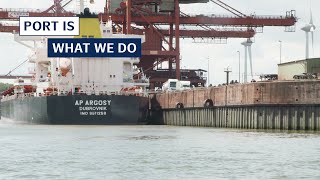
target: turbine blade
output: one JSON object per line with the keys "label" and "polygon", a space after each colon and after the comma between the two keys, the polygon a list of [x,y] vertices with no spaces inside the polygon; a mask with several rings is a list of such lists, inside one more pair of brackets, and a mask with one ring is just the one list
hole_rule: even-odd
{"label": "turbine blade", "polygon": [[313,24],[313,20],[312,9],[310,7],[310,24],[314,25]]}

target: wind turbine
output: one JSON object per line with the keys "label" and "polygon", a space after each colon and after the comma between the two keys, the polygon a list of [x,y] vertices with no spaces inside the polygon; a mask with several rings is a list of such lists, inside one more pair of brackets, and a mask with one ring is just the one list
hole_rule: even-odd
{"label": "wind turbine", "polygon": [[245,53],[244,70],[244,83],[245,83],[249,82],[247,80],[248,73],[247,68],[248,55],[249,55],[250,65],[251,74],[251,78],[253,79],[253,75],[252,60],[252,55],[251,46],[253,42],[251,39],[247,39],[247,40],[241,43],[245,48]]}
{"label": "wind turbine", "polygon": [[313,51],[314,41],[314,32],[316,28],[316,27],[313,23],[313,21],[312,12],[310,8],[310,20],[309,24],[308,24],[301,28],[301,30],[305,31],[306,35],[306,59],[309,59],[309,33],[311,33],[312,45],[312,49]]}

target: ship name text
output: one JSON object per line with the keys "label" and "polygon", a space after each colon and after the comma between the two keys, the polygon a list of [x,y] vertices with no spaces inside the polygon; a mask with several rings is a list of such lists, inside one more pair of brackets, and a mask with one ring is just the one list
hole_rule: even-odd
{"label": "ship name text", "polygon": [[82,116],[87,116],[87,115],[91,116],[96,115],[107,115],[110,110],[111,102],[111,100],[76,100],[74,104],[77,108],[79,110],[79,114]]}
{"label": "ship name text", "polygon": [[82,100],[76,100],[75,103],[75,105],[80,106],[84,105],[87,106],[99,106],[97,105],[102,106],[110,106],[111,104],[111,100],[84,100],[86,101]]}

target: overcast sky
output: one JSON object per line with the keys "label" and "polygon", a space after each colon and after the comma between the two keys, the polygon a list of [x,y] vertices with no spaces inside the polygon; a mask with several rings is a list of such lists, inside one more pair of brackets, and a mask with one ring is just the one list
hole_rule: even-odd
{"label": "overcast sky", "polygon": [[[306,0],[270,0],[266,1],[248,0],[225,0],[223,1],[245,14],[268,15],[285,15],[287,10],[297,10],[298,22],[296,25],[296,32],[284,32],[284,27],[265,27],[263,32],[256,35],[254,39],[255,43],[252,45],[253,57],[253,70],[254,74],[269,73],[277,73],[277,63],[279,63],[280,55],[279,40],[282,40],[282,60],[283,62],[301,59],[305,58],[305,33],[299,29],[309,22],[310,6],[310,1]],[[244,51],[244,47],[239,44],[246,39],[228,39],[228,44],[204,44],[194,43],[189,39],[180,40],[181,44],[182,68],[198,68],[207,69],[207,58],[210,57],[210,82],[215,84],[225,82],[224,68],[229,66],[232,68],[231,79],[238,79],[238,59],[237,50],[241,51],[241,72],[243,69]],[[0,33],[0,74],[4,74],[16,66],[27,58],[29,52],[27,48],[15,42],[14,42],[12,34]],[[52,4],[53,0],[0,0],[0,8],[23,8],[44,9],[48,7]],[[188,14],[229,14],[229,13],[211,2],[206,4],[201,4],[183,5],[180,10]],[[315,40],[313,57],[320,57],[320,36],[318,28],[315,33]],[[317,8],[313,8],[313,15],[314,23],[317,27],[319,23],[320,12]],[[91,7],[96,10],[103,11],[104,0],[96,0],[96,4]],[[27,65],[16,71],[16,74],[27,74]],[[312,7],[320,7],[320,1],[312,0]],[[69,8],[73,8],[76,6],[71,4]]]}

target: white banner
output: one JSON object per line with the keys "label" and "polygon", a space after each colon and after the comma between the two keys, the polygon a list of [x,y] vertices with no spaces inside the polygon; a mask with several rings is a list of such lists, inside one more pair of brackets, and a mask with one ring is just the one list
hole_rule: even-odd
{"label": "white banner", "polygon": [[20,35],[23,36],[78,36],[80,31],[80,24],[79,17],[20,17],[19,26],[20,24]]}

